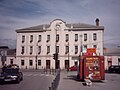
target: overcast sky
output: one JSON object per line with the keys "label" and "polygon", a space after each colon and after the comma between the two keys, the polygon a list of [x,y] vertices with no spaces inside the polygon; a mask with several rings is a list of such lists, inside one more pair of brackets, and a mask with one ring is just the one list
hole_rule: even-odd
{"label": "overcast sky", "polygon": [[16,39],[16,34],[15,30],[17,29],[34,26],[42,24],[49,24],[52,20],[57,19],[61,19],[67,23],[83,23],[95,25],[95,19],[98,18],[100,19],[100,25],[104,26],[105,27],[104,36],[104,43],[107,43],[116,44],[116,46],[120,45],[120,0],[0,0],[0,39]]}

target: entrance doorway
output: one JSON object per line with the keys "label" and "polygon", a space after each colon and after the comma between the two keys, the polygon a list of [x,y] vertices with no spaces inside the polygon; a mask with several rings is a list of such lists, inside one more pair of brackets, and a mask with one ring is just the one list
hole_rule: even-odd
{"label": "entrance doorway", "polygon": [[69,66],[69,60],[65,60],[65,68],[66,70]]}
{"label": "entrance doorway", "polygon": [[46,60],[46,69],[50,69],[50,60]]}

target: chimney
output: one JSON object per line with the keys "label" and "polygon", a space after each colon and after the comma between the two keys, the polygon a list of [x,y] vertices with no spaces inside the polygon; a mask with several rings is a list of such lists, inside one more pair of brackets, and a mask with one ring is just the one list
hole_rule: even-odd
{"label": "chimney", "polygon": [[99,26],[99,19],[97,17],[96,19],[95,23],[96,21],[96,26]]}

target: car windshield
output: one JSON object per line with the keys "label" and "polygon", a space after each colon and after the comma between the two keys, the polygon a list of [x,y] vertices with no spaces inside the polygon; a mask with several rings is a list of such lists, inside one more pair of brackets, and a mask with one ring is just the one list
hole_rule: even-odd
{"label": "car windshield", "polygon": [[7,69],[3,72],[8,73],[18,73],[19,70],[17,69]]}

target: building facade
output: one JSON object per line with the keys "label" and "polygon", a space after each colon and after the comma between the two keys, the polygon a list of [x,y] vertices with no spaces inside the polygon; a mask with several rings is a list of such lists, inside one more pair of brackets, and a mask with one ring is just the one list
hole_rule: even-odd
{"label": "building facade", "polygon": [[14,64],[18,63],[16,61],[16,49],[9,49],[8,46],[3,46],[1,47],[0,45],[0,68],[1,68],[5,65]]}
{"label": "building facade", "polygon": [[96,19],[96,25],[92,25],[79,23],[69,24],[60,19],[55,19],[49,24],[41,25],[27,28],[21,29],[16,30],[17,36],[16,56],[16,60],[18,65],[22,68],[34,69],[49,68],[55,68],[55,60],[53,59],[53,55],[56,51],[58,53],[57,68],[65,69],[71,66],[79,64],[78,63],[78,56],[82,54],[83,53],[85,53],[87,48],[96,48],[97,55],[103,55],[103,38],[104,28],[103,26],[99,26],[99,19]]}

